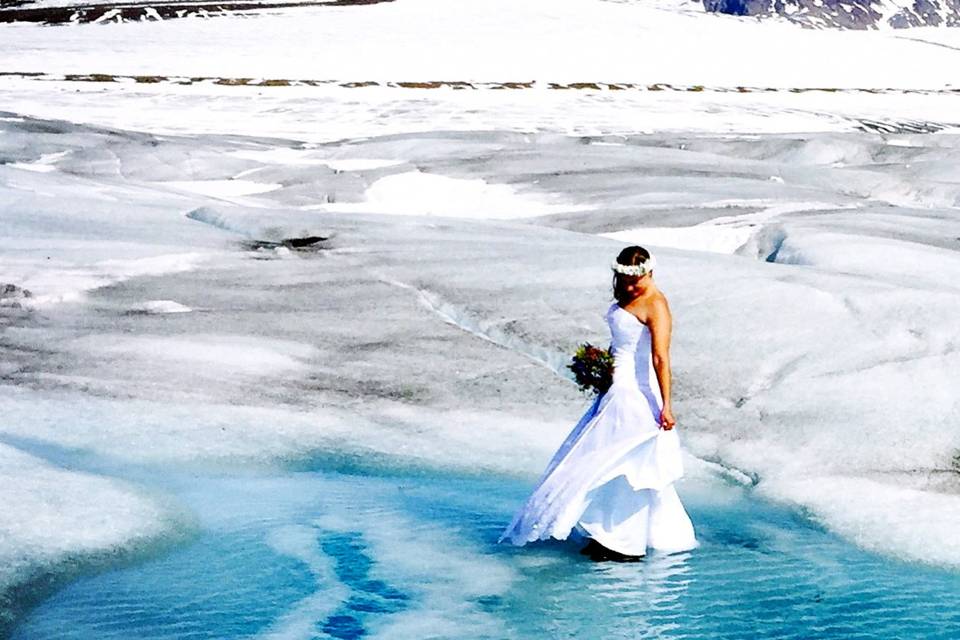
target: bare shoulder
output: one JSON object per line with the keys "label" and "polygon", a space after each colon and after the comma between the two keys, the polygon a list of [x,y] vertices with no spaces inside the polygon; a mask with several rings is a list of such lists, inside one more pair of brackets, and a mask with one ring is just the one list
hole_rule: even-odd
{"label": "bare shoulder", "polygon": [[666,297],[663,293],[658,291],[650,299],[647,305],[647,314],[652,319],[669,319],[671,315],[668,302]]}
{"label": "bare shoulder", "polygon": [[672,329],[672,318],[666,297],[661,292],[656,292],[649,302],[648,311],[648,324],[653,340],[653,348],[655,356],[660,357],[668,351]]}

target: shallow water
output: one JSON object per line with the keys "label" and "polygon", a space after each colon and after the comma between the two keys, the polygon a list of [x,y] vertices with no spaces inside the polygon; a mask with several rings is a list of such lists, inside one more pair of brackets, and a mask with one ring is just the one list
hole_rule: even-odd
{"label": "shallow water", "polygon": [[681,485],[681,493],[696,526],[702,547],[688,553],[652,556],[639,563],[594,563],[579,555],[574,543],[544,543],[520,549],[496,544],[498,534],[530,487],[524,481],[444,475],[372,475],[356,473],[303,472],[254,477],[177,477],[156,481],[200,515],[199,533],[189,543],[157,558],[79,579],[37,607],[13,633],[16,640],[48,638],[292,638],[433,637],[776,638],[958,637],[960,633],[960,574],[905,563],[864,552],[817,527],[799,513],[755,499],[744,487]]}

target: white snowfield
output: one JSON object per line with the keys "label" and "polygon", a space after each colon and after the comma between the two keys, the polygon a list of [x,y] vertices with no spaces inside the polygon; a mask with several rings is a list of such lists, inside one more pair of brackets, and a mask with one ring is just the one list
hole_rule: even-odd
{"label": "white snowfield", "polygon": [[[49,29],[25,24],[4,25],[0,46],[0,71],[87,74],[132,74],[363,81],[452,81],[631,82],[697,85],[778,87],[945,88],[960,82],[953,70],[960,66],[960,35],[954,30],[866,31],[808,30],[781,20],[760,21],[697,11],[678,11],[675,3],[608,2],[603,0],[451,2],[447,0],[407,0],[363,7],[309,7],[288,11],[265,10],[253,19],[247,14],[232,18],[194,19],[90,25]],[[929,31],[937,32],[933,43],[923,41]]]}
{"label": "white snowfield", "polygon": [[[960,444],[960,361],[955,320],[960,312],[960,176],[956,169],[960,96],[945,90],[956,80],[960,32],[913,30],[908,40],[888,33],[812,32],[795,27],[611,1],[459,3],[407,0],[369,7],[301,9],[242,18],[63,27],[0,25],[0,71],[405,81],[536,81],[534,88],[519,90],[237,86],[54,81],[0,78],[0,178],[0,478],[0,507],[0,557],[12,567],[0,589],[79,555],[101,553],[175,531],[170,508],[108,477],[109,464],[280,465],[311,459],[361,459],[371,465],[536,474],[579,415],[586,402],[562,374],[576,343],[607,340],[601,314],[609,304],[609,262],[626,241],[651,245],[675,316],[674,358],[676,406],[684,447],[736,477],[755,478],[760,493],[804,507],[827,526],[868,548],[926,562],[960,566],[960,496],[956,458]],[[934,93],[552,90],[548,82],[628,82],[710,86],[916,88]],[[50,450],[80,453],[100,462],[99,472],[58,469]]]}

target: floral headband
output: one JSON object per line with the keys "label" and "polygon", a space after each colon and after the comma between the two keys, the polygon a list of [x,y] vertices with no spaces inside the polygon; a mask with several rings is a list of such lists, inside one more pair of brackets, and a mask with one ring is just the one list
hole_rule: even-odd
{"label": "floral headband", "polygon": [[611,269],[616,273],[631,276],[643,276],[653,271],[656,265],[656,259],[651,255],[648,259],[637,265],[624,265],[614,261],[611,265]]}

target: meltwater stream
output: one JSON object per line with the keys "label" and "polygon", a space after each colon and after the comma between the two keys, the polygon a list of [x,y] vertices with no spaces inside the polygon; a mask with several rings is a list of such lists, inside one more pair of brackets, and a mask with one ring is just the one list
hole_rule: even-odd
{"label": "meltwater stream", "polygon": [[496,544],[497,535],[531,486],[514,479],[435,474],[378,474],[342,472],[295,472],[239,477],[180,475],[153,481],[198,514],[200,532],[188,543],[164,555],[78,579],[35,608],[12,633],[16,640],[62,639],[315,638],[709,638],[960,638],[960,574],[901,562],[862,551],[818,527],[798,513],[751,497],[749,489],[735,486],[678,485],[703,545],[690,553],[652,556],[640,563],[595,563],[578,554],[574,544],[546,543],[519,549]]}

